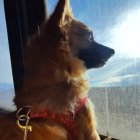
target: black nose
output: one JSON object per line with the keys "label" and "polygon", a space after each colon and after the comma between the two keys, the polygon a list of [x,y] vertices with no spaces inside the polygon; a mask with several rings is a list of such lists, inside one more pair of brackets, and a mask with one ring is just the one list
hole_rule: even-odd
{"label": "black nose", "polygon": [[100,57],[109,58],[115,54],[115,50],[109,47],[103,45],[96,42],[93,42],[91,47],[95,49],[94,51],[97,53],[94,55],[98,55]]}
{"label": "black nose", "polygon": [[114,49],[110,49],[110,54],[111,52],[112,56],[115,54],[115,50]]}

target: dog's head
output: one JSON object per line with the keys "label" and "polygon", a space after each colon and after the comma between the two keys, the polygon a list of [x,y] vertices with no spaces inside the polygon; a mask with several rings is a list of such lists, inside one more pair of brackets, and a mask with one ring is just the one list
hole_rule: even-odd
{"label": "dog's head", "polygon": [[103,66],[112,55],[114,55],[115,51],[112,49],[108,47],[102,45],[98,43],[94,40],[94,38],[92,30],[87,27],[87,26],[82,23],[78,21],[73,20],[71,24],[71,48],[74,50],[76,47],[75,54],[76,56],[82,60],[83,60],[87,69],[93,68],[97,68]]}
{"label": "dog's head", "polygon": [[73,17],[69,3],[69,0],[59,0],[59,1],[53,14],[52,14],[45,27],[47,32],[46,36],[46,40],[51,43],[54,45],[52,46],[54,46],[61,42],[66,43],[68,43],[70,47],[70,49],[72,53],[83,61],[87,69],[91,68],[95,68],[103,66],[112,55],[114,55],[115,51],[114,50],[110,48],[100,44],[95,41],[94,38],[92,30],[87,27],[86,25],[79,21],[78,21]]}
{"label": "dog's head", "polygon": [[[55,81],[57,79],[61,80],[60,79],[64,80],[63,76],[64,76],[62,71],[61,74],[57,74],[59,78],[56,78],[56,74],[52,74],[53,69],[54,65],[59,69],[64,69],[69,73],[77,73],[81,74],[80,71],[85,70],[86,66],[87,69],[100,67],[104,65],[110,57],[114,54],[114,50],[98,43],[94,40],[93,33],[85,24],[77,20],[73,17],[71,9],[69,4],[69,0],[59,0],[57,5],[54,11],[48,20],[41,26],[39,34],[34,36],[31,40],[29,46],[27,50],[27,68],[30,74],[33,78],[38,76],[40,79],[40,81],[43,81],[41,77],[45,77],[47,74],[47,79],[50,75],[54,75]],[[85,67],[83,67],[83,64],[84,64]],[[82,64],[81,61],[83,62]]]}

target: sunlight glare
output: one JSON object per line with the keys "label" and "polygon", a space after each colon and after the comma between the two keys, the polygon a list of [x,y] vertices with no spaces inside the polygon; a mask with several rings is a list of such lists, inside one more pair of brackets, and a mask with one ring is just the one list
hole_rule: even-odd
{"label": "sunlight glare", "polygon": [[120,17],[119,18],[116,25],[113,27],[110,33],[110,37],[109,44],[111,44],[111,46],[115,46],[113,48],[115,49],[117,53],[122,54],[124,54],[130,57],[140,57],[140,8],[136,9],[129,11],[126,12]]}

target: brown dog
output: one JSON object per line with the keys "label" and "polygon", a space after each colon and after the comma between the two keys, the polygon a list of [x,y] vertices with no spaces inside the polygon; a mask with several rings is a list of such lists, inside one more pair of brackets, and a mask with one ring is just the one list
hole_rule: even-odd
{"label": "brown dog", "polygon": [[94,116],[94,112],[92,104],[88,98],[88,83],[84,75],[86,68],[99,67],[105,64],[106,61],[114,54],[114,50],[106,47],[95,42],[91,30],[81,22],[74,19],[69,4],[69,0],[59,0],[55,10],[48,21],[44,23],[40,30],[40,34],[34,35],[28,43],[26,51],[26,62],[27,78],[24,83],[23,88],[17,95],[15,98],[15,103],[17,106],[17,111],[13,113],[0,117],[0,140],[70,140],[98,140],[100,139],[96,130],[96,122]]}

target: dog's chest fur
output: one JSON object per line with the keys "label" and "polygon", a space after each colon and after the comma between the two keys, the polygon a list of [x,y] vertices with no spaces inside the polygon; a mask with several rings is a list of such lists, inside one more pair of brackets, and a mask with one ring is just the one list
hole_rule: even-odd
{"label": "dog's chest fur", "polygon": [[[33,129],[33,131],[28,133],[28,140],[42,140],[46,139],[53,140],[67,140],[67,131],[62,127],[53,121],[43,120],[38,120],[29,122]],[[3,121],[6,123],[1,123],[0,127],[0,139],[5,140],[22,140],[24,137],[24,132],[18,128],[16,124],[16,120],[5,116],[4,118],[0,118],[0,121],[3,122]],[[8,127],[5,127],[6,126]]]}

